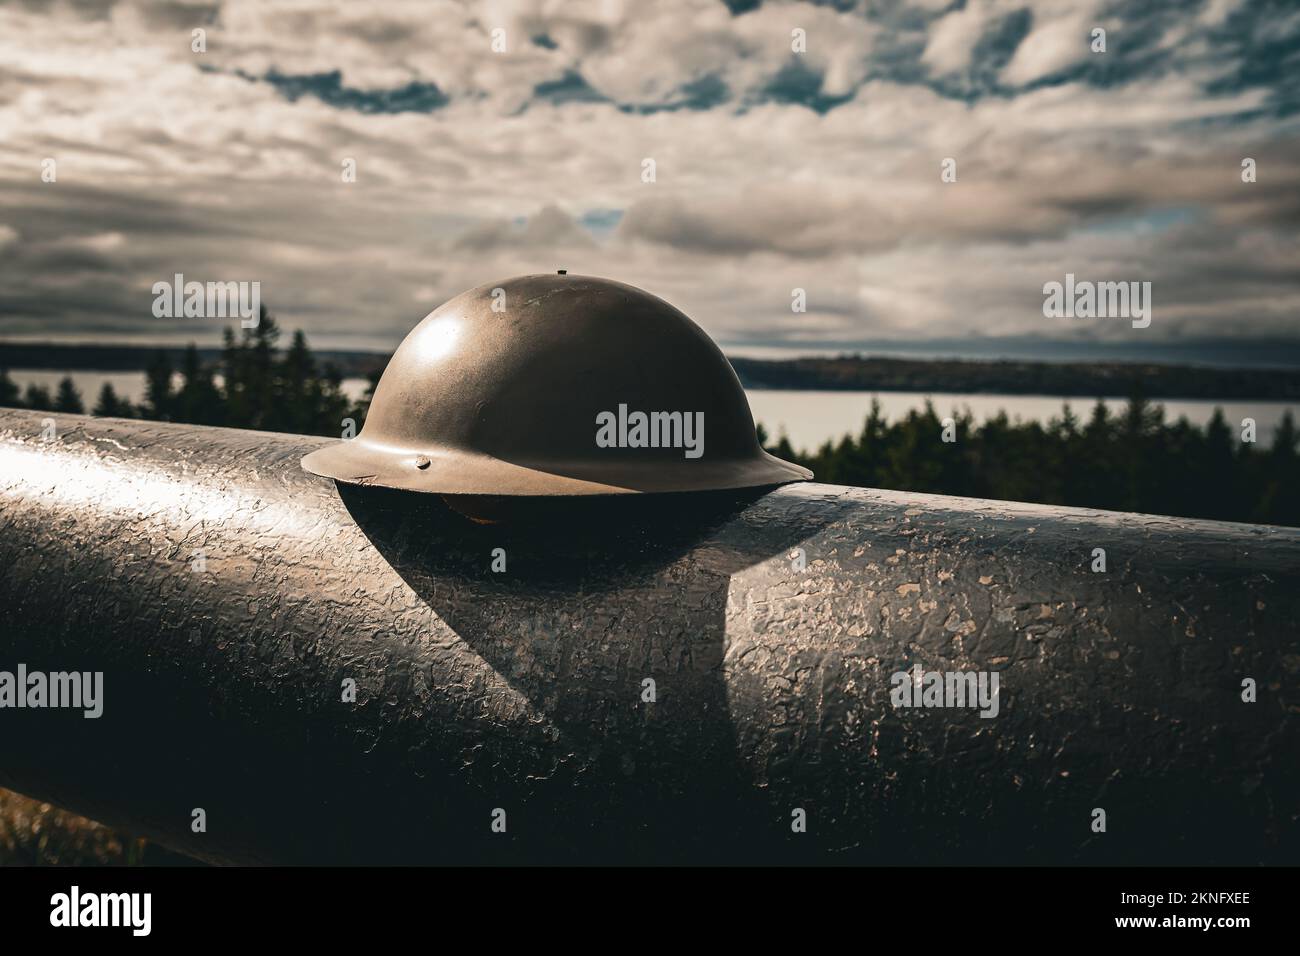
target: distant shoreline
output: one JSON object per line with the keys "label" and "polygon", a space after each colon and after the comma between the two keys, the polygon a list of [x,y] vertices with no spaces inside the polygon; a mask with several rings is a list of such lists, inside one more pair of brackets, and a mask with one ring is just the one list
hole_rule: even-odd
{"label": "distant shoreline", "polygon": [[[167,345],[104,345],[18,342],[14,343],[0,341],[0,369],[31,369],[104,372],[125,372],[144,371],[159,351],[166,352],[174,368],[178,367],[187,347]],[[347,377],[366,377],[370,372],[385,367],[390,353],[340,350],[312,350],[313,357],[322,365],[332,363]],[[203,364],[213,364],[220,360],[223,350],[219,347],[199,347],[197,351]]]}
{"label": "distant shoreline", "polygon": [[1242,369],[1147,363],[1095,362],[1057,362],[1014,360],[903,359],[878,357],[845,357],[778,360],[730,359],[746,388],[801,390],[1033,395],[1087,398],[1130,395],[1136,392],[1153,399],[1259,399],[1289,401],[1300,400],[1300,371],[1287,369]]}
{"label": "distant shoreline", "polygon": [[[1062,362],[976,359],[968,360],[846,356],[781,359],[730,358],[732,364],[746,388],[809,391],[929,392],[1077,397],[1126,396],[1137,390],[1151,399],[1251,399],[1300,401],[1300,371],[1288,369],[1226,368],[1141,362]],[[22,342],[0,344],[0,368],[111,372],[143,371],[161,347],[129,345],[117,346]],[[320,365],[333,364],[344,378],[365,378],[385,368],[389,353],[322,349],[313,353]],[[206,365],[220,360],[221,348],[198,348],[199,357]],[[185,348],[168,346],[162,348],[177,366]]]}

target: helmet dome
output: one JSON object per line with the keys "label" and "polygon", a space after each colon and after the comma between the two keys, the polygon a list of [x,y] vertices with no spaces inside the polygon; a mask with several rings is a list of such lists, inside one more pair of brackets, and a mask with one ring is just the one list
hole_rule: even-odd
{"label": "helmet dome", "polygon": [[405,337],[379,380],[362,431],[354,438],[320,448],[301,459],[305,470],[343,482],[450,495],[567,496],[738,489],[810,479],[811,471],[768,455],[759,445],[746,396],[730,364],[705,332],[672,305],[635,287],[602,278],[543,273],[492,283],[461,293],[428,315]]}

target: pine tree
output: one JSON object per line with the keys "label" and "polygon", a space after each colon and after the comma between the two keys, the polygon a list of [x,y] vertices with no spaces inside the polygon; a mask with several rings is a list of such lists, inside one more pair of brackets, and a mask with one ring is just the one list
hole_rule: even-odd
{"label": "pine tree", "polygon": [[1284,414],[1274,433],[1271,449],[1265,459],[1267,475],[1253,518],[1257,521],[1295,526],[1300,524],[1300,459],[1297,455],[1297,430],[1293,415],[1289,409]]}
{"label": "pine tree", "polygon": [[101,388],[97,402],[92,412],[93,415],[101,417],[131,417],[131,408],[130,403],[120,398],[110,382],[105,382]]}
{"label": "pine tree", "polygon": [[0,369],[0,407],[21,407],[20,391],[5,369]]}
{"label": "pine tree", "polygon": [[57,393],[55,401],[55,411],[74,414],[84,414],[85,410],[81,395],[76,388],[71,377],[64,377],[58,384]]}
{"label": "pine tree", "polygon": [[156,420],[171,420],[174,404],[174,394],[172,385],[173,369],[170,359],[165,351],[159,350],[146,368],[146,387],[145,406],[147,417]]}
{"label": "pine tree", "polygon": [[276,404],[274,419],[267,425],[275,430],[310,434],[318,430],[323,396],[314,358],[309,351],[304,333],[298,329],[292,337],[291,344],[279,366],[277,381],[280,399]]}
{"label": "pine tree", "polygon": [[48,388],[31,383],[27,388],[24,394],[23,404],[30,409],[44,411],[53,411],[54,404],[49,392]]}
{"label": "pine tree", "polygon": [[214,382],[213,370],[202,363],[196,346],[191,343],[183,355],[181,367],[182,384],[174,399],[175,420],[191,423],[209,425],[224,425],[225,419],[222,398]]}
{"label": "pine tree", "polygon": [[1197,480],[1200,490],[1199,496],[1203,503],[1203,510],[1196,516],[1222,520],[1228,520],[1240,511],[1240,485],[1237,479],[1238,471],[1238,462],[1234,453],[1234,438],[1232,430],[1228,425],[1221,408],[1216,408],[1205,430],[1204,448],[1200,471]]}

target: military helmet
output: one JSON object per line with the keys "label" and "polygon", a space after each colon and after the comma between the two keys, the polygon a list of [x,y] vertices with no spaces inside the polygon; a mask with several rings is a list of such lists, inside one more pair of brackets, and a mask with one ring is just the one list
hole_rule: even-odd
{"label": "military helmet", "polygon": [[305,470],[343,482],[458,496],[575,496],[741,489],[809,479],[812,472],[762,451],[746,397],[731,365],[706,333],[675,307],[640,289],[612,280],[560,273],[524,276],[481,286],[452,298],[421,321],[401,343],[378,382],[362,431],[355,437],[320,448],[301,459]]}

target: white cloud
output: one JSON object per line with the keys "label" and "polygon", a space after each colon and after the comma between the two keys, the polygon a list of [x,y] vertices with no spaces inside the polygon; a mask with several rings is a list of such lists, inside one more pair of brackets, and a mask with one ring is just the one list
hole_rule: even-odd
{"label": "white cloud", "polygon": [[1014,55],[1001,72],[1001,82],[1013,86],[1025,85],[1059,72],[1091,57],[1102,57],[1114,54],[1091,52],[1091,31],[1098,27],[1114,29],[1114,23],[1099,23],[1096,13],[1098,4],[1073,5],[1067,14],[1037,21],[1031,31],[1019,44]]}
{"label": "white cloud", "polygon": [[1002,12],[1003,5],[991,0],[971,0],[967,5],[940,18],[930,31],[921,60],[937,74],[941,75],[962,71],[970,65],[974,48],[984,30],[995,15]]}
{"label": "white cloud", "polygon": [[1221,25],[1234,13],[1241,7],[1244,0],[1207,0],[1199,18],[1200,22],[1208,26],[1217,27]]}
{"label": "white cloud", "polygon": [[[0,334],[77,336],[85,329],[146,341],[216,336],[210,325],[161,324],[150,316],[149,284],[174,272],[263,282],[263,297],[289,327],[303,325],[316,345],[391,345],[428,310],[462,289],[514,274],[564,268],[627,280],[669,298],[727,344],[844,342],[868,337],[1043,333],[1040,285],[1066,271],[1154,275],[1162,310],[1150,334],[1208,332],[1250,303],[1249,329],[1259,334],[1291,330],[1297,280],[1282,267],[1300,209],[1300,147],[1268,113],[1264,88],[1207,96],[1204,85],[1225,67],[1196,60],[1162,74],[1104,88],[1077,81],[965,102],[916,83],[883,78],[884,27],[862,15],[806,4],[769,4],[735,19],[716,1],[657,4],[354,5],[229,3],[209,29],[209,54],[192,54],[184,15],[159,20],[121,3],[103,20],[80,19],[64,6],[42,14],[0,7],[0,209]],[[292,103],[259,76],[272,69],[288,75],[340,72],[344,86],[365,90],[435,82],[451,101],[432,113],[369,114],[335,107],[307,94]],[[981,32],[1022,4],[976,1],[931,23],[921,65],[935,75],[966,70]],[[600,94],[637,106],[663,105],[704,75],[721,78],[736,99],[718,108],[637,113],[604,103],[539,103],[532,89],[577,68]],[[790,60],[790,29],[808,31],[807,66],[825,78],[821,92],[852,97],[827,114],[759,95]],[[1018,84],[1047,75],[1074,53],[1062,20],[1043,4],[1006,70]],[[1238,177],[1242,143],[1250,143],[1266,174],[1248,187]],[[623,210],[622,223],[592,236],[583,214]],[[512,51],[499,57],[486,49],[492,25],[506,26]],[[1152,225],[1164,211],[1186,208],[1192,221],[1175,227]],[[809,313],[790,313],[791,288],[808,289]],[[58,159],[58,183],[40,183],[40,159]],[[958,159],[958,183],[940,183],[940,161]],[[657,182],[640,181],[643,158],[656,159]],[[356,160],[357,182],[341,181],[343,159]]]}

